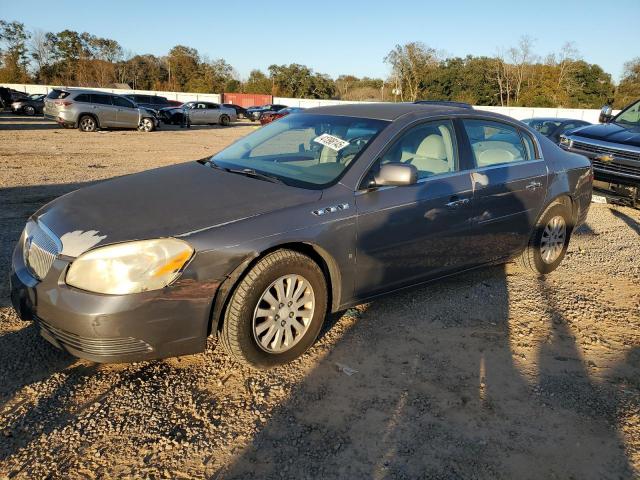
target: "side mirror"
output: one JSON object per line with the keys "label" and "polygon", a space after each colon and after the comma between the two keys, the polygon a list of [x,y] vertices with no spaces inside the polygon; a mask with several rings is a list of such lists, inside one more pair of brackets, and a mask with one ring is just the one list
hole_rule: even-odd
{"label": "side mirror", "polygon": [[599,122],[602,123],[607,123],[611,121],[612,117],[612,107],[608,105],[604,105],[606,106],[603,106],[600,112],[599,118]]}
{"label": "side mirror", "polygon": [[401,163],[388,163],[381,166],[379,173],[374,178],[374,186],[398,186],[416,184],[418,177],[418,170],[414,165]]}

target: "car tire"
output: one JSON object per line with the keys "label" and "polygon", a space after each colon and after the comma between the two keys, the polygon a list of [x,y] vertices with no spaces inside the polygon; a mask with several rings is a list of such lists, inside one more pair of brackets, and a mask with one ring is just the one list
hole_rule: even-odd
{"label": "car tire", "polygon": [[219,119],[219,124],[223,126],[229,126],[230,124],[230,117],[227,115],[221,115]]}
{"label": "car tire", "polygon": [[295,251],[283,249],[270,253],[258,261],[241,280],[232,294],[226,309],[220,336],[220,342],[224,349],[235,361],[257,369],[267,369],[290,362],[302,355],[315,341],[323,324],[327,308],[327,286],[324,274],[316,262],[307,256]]}
{"label": "car tire", "polygon": [[24,114],[28,116],[34,116],[36,112],[35,108],[33,106],[29,105],[28,105],[23,108],[23,110]]}
{"label": "car tire", "polygon": [[519,262],[523,267],[532,271],[537,274],[547,274],[555,270],[563,260],[568,247],[573,227],[571,211],[562,203],[552,203],[543,213],[538,220],[527,245],[520,257]]}
{"label": "car tire", "polygon": [[98,127],[95,118],[90,115],[84,115],[79,118],[78,124],[78,130],[85,132],[95,132]]}
{"label": "car tire", "polygon": [[144,117],[141,121],[138,127],[138,130],[144,132],[153,132],[155,129],[155,123],[153,119],[148,117]]}

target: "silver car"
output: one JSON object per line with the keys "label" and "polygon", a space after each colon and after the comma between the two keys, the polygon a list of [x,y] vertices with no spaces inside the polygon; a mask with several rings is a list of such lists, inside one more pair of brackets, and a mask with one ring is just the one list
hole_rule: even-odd
{"label": "silver car", "polygon": [[183,112],[187,111],[189,118],[189,122],[193,125],[219,124],[225,126],[229,125],[233,121],[237,121],[237,115],[235,109],[226,107],[216,103],[195,101],[193,102],[188,102],[183,105]]}
{"label": "silver car", "polygon": [[82,131],[92,132],[102,128],[136,128],[141,131],[150,132],[156,129],[159,123],[153,112],[137,106],[134,102],[122,96],[93,90],[69,89],[53,89],[44,100],[44,116],[67,128],[78,128]]}

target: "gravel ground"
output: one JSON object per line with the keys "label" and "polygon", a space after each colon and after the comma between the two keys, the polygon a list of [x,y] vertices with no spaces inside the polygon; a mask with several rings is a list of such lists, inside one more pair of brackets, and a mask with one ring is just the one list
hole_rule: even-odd
{"label": "gravel ground", "polygon": [[116,478],[505,478],[614,479],[639,477],[640,465],[640,211],[594,203],[585,226],[576,232],[561,268],[545,278],[537,278],[511,264],[489,268],[398,293],[331,317],[318,343],[301,360],[269,372],[253,372],[233,363],[212,342],[207,352],[189,357],[126,365],[99,365],[74,359],[45,343],[30,323],[20,321],[8,306],[6,281],[10,252],[28,215],[49,199],[86,183],[157,166],[203,157],[251,130],[247,125],[225,128],[164,129],[156,133],[116,132],[89,134],[63,130],[45,122],[2,115],[0,119],[0,355],[0,478],[69,479]]}

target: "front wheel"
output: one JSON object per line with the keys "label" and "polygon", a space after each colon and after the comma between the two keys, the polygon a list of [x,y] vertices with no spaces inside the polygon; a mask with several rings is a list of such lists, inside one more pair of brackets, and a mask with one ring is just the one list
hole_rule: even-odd
{"label": "front wheel", "polygon": [[259,369],[271,368],[291,361],[302,355],[313,343],[319,334],[327,309],[327,286],[323,272],[313,260],[305,255],[291,250],[279,250],[267,255],[256,263],[240,282],[233,293],[226,310],[220,337],[221,343],[228,354],[237,361]]}
{"label": "front wheel", "polygon": [[34,107],[30,105],[28,105],[23,108],[25,115],[30,116],[34,116],[36,112]]}
{"label": "front wheel", "polygon": [[230,120],[229,116],[225,115],[222,115],[219,120],[220,125],[225,126],[229,126],[230,122]]}
{"label": "front wheel", "polygon": [[147,132],[151,132],[154,131],[155,127],[155,123],[152,119],[147,117],[142,119],[138,128],[139,131]]}
{"label": "front wheel", "polygon": [[555,270],[564,258],[569,242],[572,231],[571,212],[565,205],[557,203],[550,206],[540,217],[537,222],[528,244],[521,256],[520,263],[525,267],[539,274],[546,274]]}

